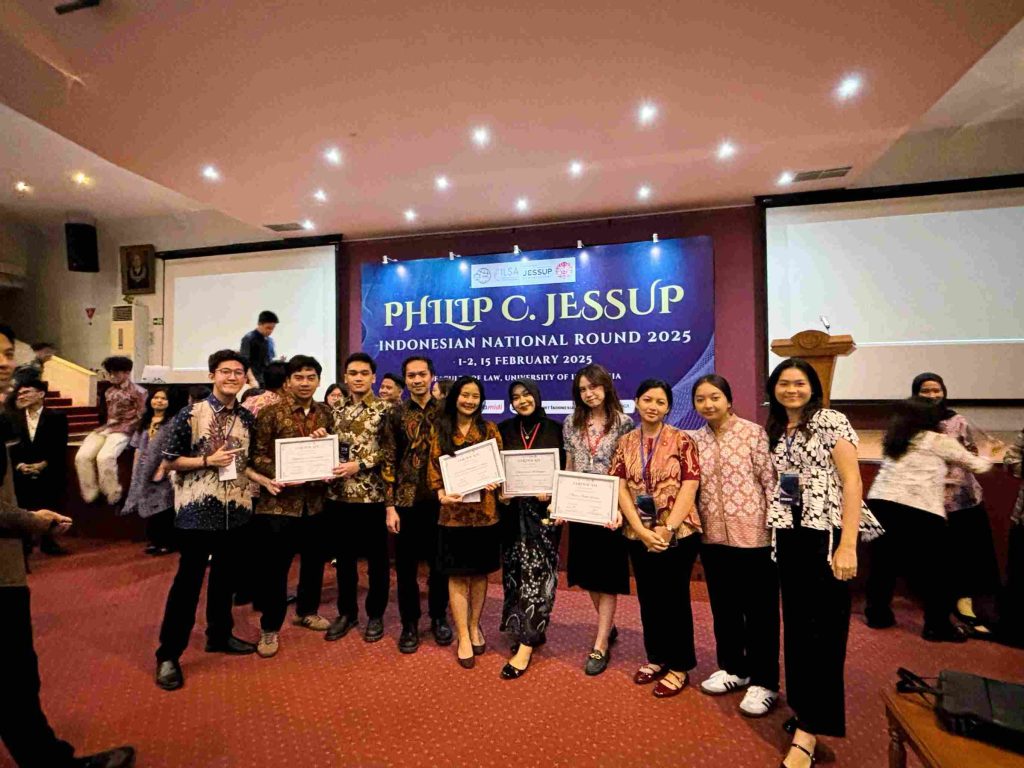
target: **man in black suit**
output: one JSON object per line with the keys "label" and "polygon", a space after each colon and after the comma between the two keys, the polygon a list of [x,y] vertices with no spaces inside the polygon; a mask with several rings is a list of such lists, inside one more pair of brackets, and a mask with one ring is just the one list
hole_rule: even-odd
{"label": "man in black suit", "polygon": [[[11,396],[14,402],[13,429],[18,442],[10,447],[15,490],[19,507],[29,510],[59,509],[66,484],[66,460],[68,444],[68,424],[65,414],[43,407],[49,384],[37,378],[17,383]],[[43,552],[52,555],[68,554],[67,550],[61,547],[51,535],[43,535],[40,548]]]}

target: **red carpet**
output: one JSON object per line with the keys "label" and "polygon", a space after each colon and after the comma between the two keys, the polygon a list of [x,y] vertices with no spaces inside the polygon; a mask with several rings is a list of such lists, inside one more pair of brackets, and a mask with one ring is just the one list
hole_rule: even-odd
{"label": "red carpet", "polygon": [[[59,735],[76,745],[79,754],[126,742],[136,745],[142,768],[302,765],[307,766],[723,766],[776,766],[787,739],[779,726],[789,715],[785,707],[757,722],[740,717],[736,710],[740,695],[712,699],[692,688],[672,700],[660,701],[630,679],[643,658],[636,597],[622,599],[617,620],[621,633],[609,670],[599,678],[585,678],[581,669],[591,638],[595,615],[586,593],[560,589],[548,644],[536,654],[529,673],[518,682],[498,679],[507,646],[499,632],[500,586],[492,583],[483,621],[490,648],[471,671],[457,667],[453,648],[437,648],[427,636],[416,655],[401,656],[395,648],[399,628],[394,593],[386,616],[386,638],[373,646],[354,634],[329,645],[320,634],[286,625],[276,659],[232,658],[202,653],[202,609],[191,647],[183,659],[185,689],[166,694],[152,682],[158,624],[177,558],[148,558],[135,543],[114,544],[71,540],[77,554],[60,560],[34,556],[33,604],[45,710]],[[852,622],[847,671],[848,738],[826,741],[837,766],[885,766],[887,737],[878,691],[891,683],[900,664],[926,675],[951,667],[1019,681],[1024,673],[1024,652],[980,642],[934,645],[920,640],[920,611],[898,604],[899,628],[880,632],[867,630],[859,613]],[[710,613],[702,585],[693,585],[699,664],[690,682],[697,682],[715,669]],[[237,634],[256,640],[256,618],[249,608],[236,609]],[[323,615],[333,619],[333,576],[329,568]],[[13,765],[5,751],[0,749],[0,767]]]}

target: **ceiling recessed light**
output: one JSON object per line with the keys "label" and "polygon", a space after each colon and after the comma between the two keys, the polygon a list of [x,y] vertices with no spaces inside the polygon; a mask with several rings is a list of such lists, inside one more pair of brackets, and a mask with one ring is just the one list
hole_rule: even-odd
{"label": "ceiling recessed light", "polygon": [[26,194],[32,192],[32,187],[24,181],[18,181],[15,185],[15,190],[20,193]]}
{"label": "ceiling recessed light", "polygon": [[92,179],[83,172],[79,171],[72,175],[72,179],[77,185],[82,186],[86,186],[91,185]]}
{"label": "ceiling recessed light", "polygon": [[326,192],[322,189],[317,189],[313,194],[314,198],[319,202],[327,202],[327,197]]}
{"label": "ceiling recessed light", "polygon": [[657,106],[649,102],[645,102],[640,105],[637,114],[638,121],[642,125],[648,125],[654,122],[658,114],[658,110]]}
{"label": "ceiling recessed light", "polygon": [[572,161],[569,166],[569,174],[574,177],[578,177],[582,175],[584,168],[582,162],[578,161]]}
{"label": "ceiling recessed light", "polygon": [[637,195],[638,199],[643,200],[647,200],[650,196],[652,191],[650,187],[646,185],[642,185],[637,191]]}
{"label": "ceiling recessed light", "polygon": [[522,212],[526,212],[529,208],[529,202],[527,198],[523,197],[516,200],[516,207],[517,211]]}
{"label": "ceiling recessed light", "polygon": [[780,185],[788,185],[794,181],[794,173],[787,171],[781,174],[776,182]]}
{"label": "ceiling recessed light", "polygon": [[435,178],[435,186],[438,190],[442,191],[446,190],[450,187],[450,183],[447,177],[442,175]]}
{"label": "ceiling recessed light", "polygon": [[411,209],[407,209],[404,213],[404,217],[406,221],[411,222],[415,221],[417,218],[417,214],[415,210]]}
{"label": "ceiling recessed light", "polygon": [[736,152],[736,148],[730,141],[724,141],[719,146],[717,152],[718,159],[727,159],[733,156]]}
{"label": "ceiling recessed light", "polygon": [[301,222],[302,229],[307,230],[313,230],[315,227],[314,223],[308,219],[306,219]]}
{"label": "ceiling recessed light", "polygon": [[218,181],[221,177],[219,172],[213,165],[207,165],[202,170],[202,176],[209,181]]}
{"label": "ceiling recessed light", "polygon": [[843,100],[847,100],[855,96],[860,90],[862,83],[860,76],[856,75],[851,75],[844,78],[837,87],[835,92],[838,99]]}
{"label": "ceiling recessed light", "polygon": [[490,132],[486,127],[476,127],[472,133],[472,139],[475,144],[480,147],[484,147],[489,144],[491,139]]}
{"label": "ceiling recessed light", "polygon": [[336,147],[330,147],[324,153],[324,158],[329,163],[336,166],[341,164],[342,160],[342,156],[340,150]]}

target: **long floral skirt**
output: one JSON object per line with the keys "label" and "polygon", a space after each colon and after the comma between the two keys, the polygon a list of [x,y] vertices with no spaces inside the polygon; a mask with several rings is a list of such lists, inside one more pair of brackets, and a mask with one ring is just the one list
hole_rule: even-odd
{"label": "long floral skirt", "polygon": [[501,626],[502,631],[510,632],[518,642],[534,647],[543,643],[553,607],[558,578],[558,555],[561,527],[541,523],[546,516],[547,505],[532,498],[518,498],[505,513],[502,555],[504,597]]}

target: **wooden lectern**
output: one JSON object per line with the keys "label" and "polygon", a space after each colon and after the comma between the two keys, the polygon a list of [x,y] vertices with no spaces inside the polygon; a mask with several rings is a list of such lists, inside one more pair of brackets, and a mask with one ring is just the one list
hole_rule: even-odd
{"label": "wooden lectern", "polygon": [[851,335],[832,336],[818,330],[806,330],[795,334],[792,338],[773,340],[770,346],[772,353],[784,358],[798,357],[806,360],[816,371],[821,381],[823,389],[823,407],[829,407],[832,382],[837,356],[849,356],[855,351],[856,346]]}

